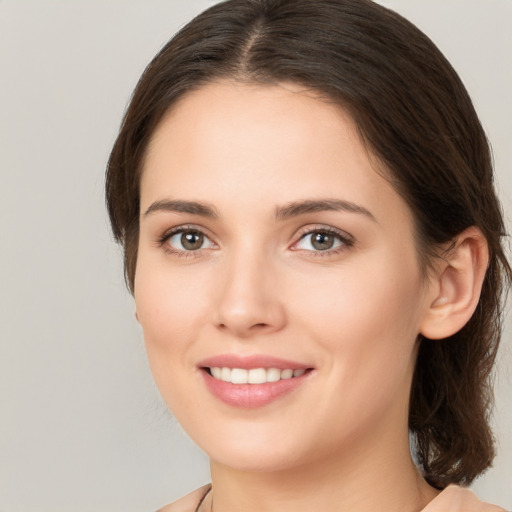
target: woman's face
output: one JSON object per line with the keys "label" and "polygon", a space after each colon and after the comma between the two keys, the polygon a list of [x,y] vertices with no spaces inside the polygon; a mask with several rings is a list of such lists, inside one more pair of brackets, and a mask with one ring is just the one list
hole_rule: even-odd
{"label": "woman's face", "polygon": [[377,163],[362,145],[352,120],[339,108],[294,85],[256,86],[219,82],[190,93],[171,109],[154,134],[144,166],[141,187],[140,238],[135,283],[135,299],[152,372],[165,401],[183,427],[216,463],[249,470],[279,470],[311,461],[406,438],[408,400],[416,353],[416,339],[431,301],[418,261],[411,213],[402,198],[376,170]]}

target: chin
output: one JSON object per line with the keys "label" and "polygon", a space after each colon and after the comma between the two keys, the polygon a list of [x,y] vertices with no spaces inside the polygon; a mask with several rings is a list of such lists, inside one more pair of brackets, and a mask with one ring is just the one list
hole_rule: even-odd
{"label": "chin", "polygon": [[221,450],[213,450],[213,453],[208,454],[212,462],[232,469],[238,471],[256,473],[270,473],[288,470],[301,465],[301,461],[297,454],[289,454],[276,453],[275,446],[263,446],[253,446],[248,450],[243,451],[238,449],[225,448]]}
{"label": "chin", "polygon": [[[281,432],[271,431],[262,432],[262,430],[237,428],[224,430],[223,434],[219,435],[220,429],[216,429],[205,435],[199,432],[194,432],[192,438],[209,457],[213,464],[218,464],[237,471],[261,473],[270,473],[289,470],[311,463],[318,455],[313,449],[306,450],[307,446],[311,447],[314,443],[308,443],[303,433],[298,428],[296,432],[290,432],[286,439]],[[246,429],[245,435],[240,434]]]}

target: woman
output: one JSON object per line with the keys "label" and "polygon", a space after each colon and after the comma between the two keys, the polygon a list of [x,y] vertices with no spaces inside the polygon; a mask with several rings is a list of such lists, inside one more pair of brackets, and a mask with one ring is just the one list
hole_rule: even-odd
{"label": "woman", "polygon": [[464,487],[491,465],[494,451],[488,418],[491,395],[489,378],[500,337],[502,296],[512,274],[500,243],[505,229],[494,189],[489,147],[470,100],[456,73],[428,38],[399,15],[367,0],[230,0],[210,8],[182,29],[159,53],[145,71],[135,91],[110,158],[107,175],[107,199],[114,235],[124,246],[127,283],[134,296],[153,375],[165,401],[190,436],[210,456],[212,484],[161,510],[241,511],[264,510],[439,511],[502,510],[480,502]]}

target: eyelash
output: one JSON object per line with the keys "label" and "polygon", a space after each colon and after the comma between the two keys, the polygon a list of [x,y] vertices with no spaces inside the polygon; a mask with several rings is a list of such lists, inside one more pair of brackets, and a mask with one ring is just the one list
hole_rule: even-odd
{"label": "eyelash", "polygon": [[[292,247],[296,245],[308,236],[319,233],[335,237],[341,244],[337,247],[333,249],[319,250],[291,249],[298,252],[300,250],[308,253],[313,257],[326,257],[335,255],[348,249],[354,245],[354,241],[352,237],[345,233],[331,227],[321,226],[309,227],[299,234],[299,239],[294,243]],[[180,250],[172,248],[167,242],[175,235],[188,232],[197,233],[202,235],[213,244],[210,238],[206,235],[202,229],[192,225],[186,225],[173,228],[165,232],[160,238],[158,242],[165,252],[174,256],[187,258],[192,257],[199,257],[201,254],[201,249],[195,250]]]}

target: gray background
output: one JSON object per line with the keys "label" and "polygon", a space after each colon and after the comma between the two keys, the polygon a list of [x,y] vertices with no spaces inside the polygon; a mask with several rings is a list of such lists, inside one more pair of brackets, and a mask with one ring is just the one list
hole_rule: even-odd
{"label": "gray background", "polygon": [[[129,511],[151,510],[208,481],[207,460],[184,435],[160,400],[147,367],[140,330],[133,317],[134,306],[123,285],[120,253],[111,240],[103,202],[103,169],[130,94],[144,66],[176,29],[214,1],[126,0],[0,0],[0,316],[0,512]],[[512,92],[512,2],[508,0],[390,0],[383,2],[415,22],[439,45],[464,79],[494,147],[500,192],[507,212],[512,208],[511,144]],[[512,509],[512,329],[509,322],[500,356],[495,422],[500,451],[493,469],[474,485],[481,497]]]}

